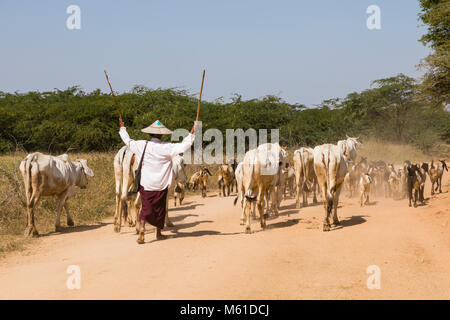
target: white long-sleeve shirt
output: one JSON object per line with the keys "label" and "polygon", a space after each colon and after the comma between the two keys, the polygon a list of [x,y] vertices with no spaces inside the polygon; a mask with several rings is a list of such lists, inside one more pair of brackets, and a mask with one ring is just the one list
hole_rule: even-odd
{"label": "white long-sleeve shirt", "polygon": [[[161,191],[170,186],[173,177],[172,162],[172,158],[177,155],[186,151],[191,146],[194,141],[195,136],[189,133],[180,143],[172,143],[162,142],[158,139],[154,138],[148,142],[143,161],[140,184],[146,191]],[[136,154],[136,160],[139,162],[143,153],[146,141],[142,140],[137,141],[130,139],[125,127],[121,127],[119,133],[120,136],[124,143],[129,147],[132,152]]]}

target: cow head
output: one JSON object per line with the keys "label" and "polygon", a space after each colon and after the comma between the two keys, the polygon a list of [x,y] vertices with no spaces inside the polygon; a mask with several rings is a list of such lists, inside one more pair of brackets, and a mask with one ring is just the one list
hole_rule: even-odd
{"label": "cow head", "polygon": [[429,168],[429,164],[424,162],[424,163],[421,164],[421,168],[426,172],[428,172]]}
{"label": "cow head", "polygon": [[420,172],[419,169],[418,165],[417,164],[413,164],[407,167],[408,174],[411,178],[412,177],[416,176],[416,172]]}
{"label": "cow head", "polygon": [[81,159],[79,159],[74,162],[76,164],[77,170],[77,180],[76,185],[82,189],[86,189],[88,185],[88,181],[87,176],[93,177],[94,175],[93,171],[89,168],[87,164],[87,160]]}

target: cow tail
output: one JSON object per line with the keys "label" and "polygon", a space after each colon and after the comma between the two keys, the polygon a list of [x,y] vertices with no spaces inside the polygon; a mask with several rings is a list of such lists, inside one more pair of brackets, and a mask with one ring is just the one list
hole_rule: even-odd
{"label": "cow tail", "polygon": [[332,186],[330,174],[330,152],[328,149],[325,154],[327,156],[323,160],[326,170],[325,169],[326,173],[327,191],[326,191],[328,194],[328,205],[331,209],[333,202],[332,188],[334,188],[334,186]]}
{"label": "cow tail", "polygon": [[307,191],[307,192],[311,192],[310,188],[308,185],[307,181],[309,177],[308,178],[308,173],[306,169],[307,168],[306,163],[305,157],[303,151],[300,154],[300,159],[302,163],[304,178],[303,185],[303,189]]}
{"label": "cow tail", "polygon": [[[251,190],[250,189],[251,179],[248,179],[247,183],[244,187],[246,191],[245,194],[246,199],[251,202],[256,200],[256,196],[253,195]],[[255,165],[257,164],[253,163],[256,161],[252,161],[251,166],[251,172],[250,177],[253,177],[254,175]],[[253,160],[255,160],[254,158]]]}

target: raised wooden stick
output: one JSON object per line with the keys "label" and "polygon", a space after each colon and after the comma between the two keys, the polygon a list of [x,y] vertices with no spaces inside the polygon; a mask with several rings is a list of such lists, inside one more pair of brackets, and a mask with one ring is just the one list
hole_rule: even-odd
{"label": "raised wooden stick", "polygon": [[107,74],[106,70],[104,70],[105,75],[109,86],[111,91],[112,96],[116,107],[117,113],[118,111],[120,121],[122,121],[122,116],[120,111],[118,105],[117,101],[112,88],[110,83],[109,78]]}
{"label": "raised wooden stick", "polygon": [[205,74],[205,70],[203,70],[202,80],[200,93],[198,101],[197,113],[196,117],[196,121],[198,121],[199,117],[199,113],[201,101],[203,87]]}

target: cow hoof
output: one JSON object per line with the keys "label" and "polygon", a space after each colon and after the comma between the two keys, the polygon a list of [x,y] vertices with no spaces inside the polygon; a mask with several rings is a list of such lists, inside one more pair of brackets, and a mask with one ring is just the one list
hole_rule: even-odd
{"label": "cow hoof", "polygon": [[301,206],[298,202],[296,205],[296,209],[300,209],[301,207]]}
{"label": "cow hoof", "polygon": [[24,232],[24,236],[27,237],[38,237],[39,235],[35,227],[27,227]]}
{"label": "cow hoof", "polygon": [[67,225],[71,227],[75,226],[74,225],[74,223],[72,219],[68,219],[67,221]]}
{"label": "cow hoof", "polygon": [[56,226],[55,224],[55,232],[61,232],[62,230],[61,226]]}
{"label": "cow hoof", "polygon": [[333,222],[333,226],[339,226],[340,225],[340,221],[338,220],[334,221]]}
{"label": "cow hoof", "polygon": [[240,223],[240,225],[244,225],[244,220],[241,220]]}
{"label": "cow hoof", "polygon": [[251,234],[251,230],[250,227],[247,227],[245,231],[246,234]]}
{"label": "cow hoof", "polygon": [[323,231],[326,232],[330,231],[330,225],[328,225],[324,224],[323,227]]}
{"label": "cow hoof", "polygon": [[116,233],[120,233],[121,229],[121,227],[117,225],[114,226],[114,230]]}

